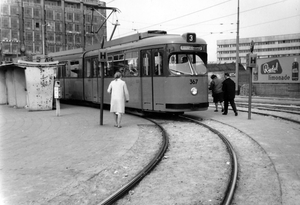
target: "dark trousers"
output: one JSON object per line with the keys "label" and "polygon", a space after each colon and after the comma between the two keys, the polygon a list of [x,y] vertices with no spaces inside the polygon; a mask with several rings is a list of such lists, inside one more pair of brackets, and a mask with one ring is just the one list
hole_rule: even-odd
{"label": "dark trousers", "polygon": [[235,114],[236,113],[237,113],[236,105],[235,104],[234,99],[228,100],[229,99],[224,99],[224,113],[227,114],[228,112],[228,108],[229,102]]}

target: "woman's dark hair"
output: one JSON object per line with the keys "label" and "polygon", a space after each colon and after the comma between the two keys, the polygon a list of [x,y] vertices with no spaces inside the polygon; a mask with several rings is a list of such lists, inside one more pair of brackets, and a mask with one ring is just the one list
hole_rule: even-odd
{"label": "woman's dark hair", "polygon": [[213,74],[211,77],[211,79],[213,79],[217,77],[217,76]]}

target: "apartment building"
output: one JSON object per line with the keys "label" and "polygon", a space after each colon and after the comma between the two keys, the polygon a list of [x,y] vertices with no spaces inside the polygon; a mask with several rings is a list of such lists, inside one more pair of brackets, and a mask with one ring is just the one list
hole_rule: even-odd
{"label": "apartment building", "polygon": [[[240,61],[244,66],[246,63],[246,54],[250,52],[250,45],[251,41],[255,42],[254,50],[253,53],[257,54],[258,58],[265,58],[280,57],[298,55],[300,54],[300,33],[295,33],[297,34],[293,34],[270,36],[259,37],[247,38],[239,38],[239,55]],[[222,40],[217,40],[217,59],[218,63],[229,63],[236,62],[236,39],[226,39]]]}
{"label": "apartment building", "polygon": [[101,9],[93,10],[92,8],[106,7],[106,3],[98,0],[1,0],[0,7],[0,61],[11,62],[13,58],[22,56],[43,55],[47,55],[48,53],[80,48],[101,42],[102,38],[106,39],[106,25],[105,21],[106,15],[106,9]]}

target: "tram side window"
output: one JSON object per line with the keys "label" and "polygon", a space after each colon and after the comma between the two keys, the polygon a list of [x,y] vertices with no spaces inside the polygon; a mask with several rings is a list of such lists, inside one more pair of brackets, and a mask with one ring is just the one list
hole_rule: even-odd
{"label": "tram side window", "polygon": [[89,78],[92,77],[93,72],[92,71],[92,66],[91,59],[87,59],[85,60],[86,62],[86,73],[85,77]]}
{"label": "tram side window", "polygon": [[66,62],[65,68],[66,70],[66,76],[64,77],[71,77],[71,68],[69,62]]}
{"label": "tram side window", "polygon": [[154,54],[155,68],[155,70],[154,75],[159,76],[163,75],[163,53],[158,51],[159,52],[155,52]]}
{"label": "tram side window", "polygon": [[58,66],[57,74],[56,77],[58,78],[62,78],[66,77],[66,63],[68,62],[60,62]]}
{"label": "tram side window", "polygon": [[132,76],[137,76],[139,75],[138,64],[137,66],[138,58],[138,52],[130,52],[125,54],[125,64],[124,69],[125,67],[124,75],[125,77]]}
{"label": "tram side window", "polygon": [[95,77],[100,76],[99,68],[98,64],[98,60],[96,56],[95,58],[92,59],[92,69],[93,73],[92,77]]}
{"label": "tram side window", "polygon": [[143,53],[143,57],[142,55],[143,60],[142,63],[143,63],[142,67],[143,71],[143,75],[145,76],[149,76],[150,74],[150,59],[151,55],[150,52],[146,51],[148,52]]}
{"label": "tram side window", "polygon": [[79,74],[79,61],[70,61],[70,68],[71,74],[70,72],[70,77],[77,78]]}
{"label": "tram side window", "polygon": [[105,72],[105,76],[109,77],[113,77],[116,72],[118,71],[122,73],[122,75],[124,75],[125,69],[124,55],[122,54],[117,54],[112,57],[113,56],[108,56],[107,68],[106,68]]}

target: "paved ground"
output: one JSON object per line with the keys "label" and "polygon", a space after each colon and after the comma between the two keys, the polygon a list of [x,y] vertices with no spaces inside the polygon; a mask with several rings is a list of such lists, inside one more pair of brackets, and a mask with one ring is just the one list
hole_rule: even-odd
{"label": "paved ground", "polygon": [[125,115],[123,119],[123,128],[118,128],[114,127],[114,120],[112,114],[104,110],[104,125],[100,126],[100,111],[94,108],[78,107],[67,105],[61,105],[61,116],[57,118],[55,110],[49,111],[39,111],[29,112],[24,109],[17,109],[4,105],[0,105],[0,169],[0,204],[14,205],[27,204],[45,196],[54,195],[55,191],[67,186],[70,181],[75,177],[77,181],[85,178],[89,178],[99,171],[105,169],[113,160],[118,158],[128,151],[138,138],[138,124],[144,123],[142,119],[137,119],[129,115]]}
{"label": "paved ground", "polygon": [[[29,112],[24,109],[17,109],[4,105],[0,105],[0,200],[0,204],[10,205],[29,204],[43,197],[54,195],[59,190],[68,185],[72,179],[82,180],[92,177],[95,173],[106,168],[112,161],[125,154],[135,142],[139,135],[138,124],[144,124],[149,122],[125,114],[122,129],[115,128],[112,114],[104,110],[104,125],[100,126],[100,113],[98,109],[65,105],[61,105],[61,116],[57,117],[54,110]],[[286,192],[294,192],[294,197],[300,197],[300,173],[300,126],[273,118],[255,115],[249,121],[247,112],[240,112],[236,118],[231,110],[226,117],[213,111],[211,107],[207,112],[196,112],[192,114],[209,119],[213,119],[230,124],[246,133],[259,143],[266,151],[274,163],[279,176],[282,181],[283,197],[287,197]],[[284,198],[284,202],[289,203],[288,199]]]}

